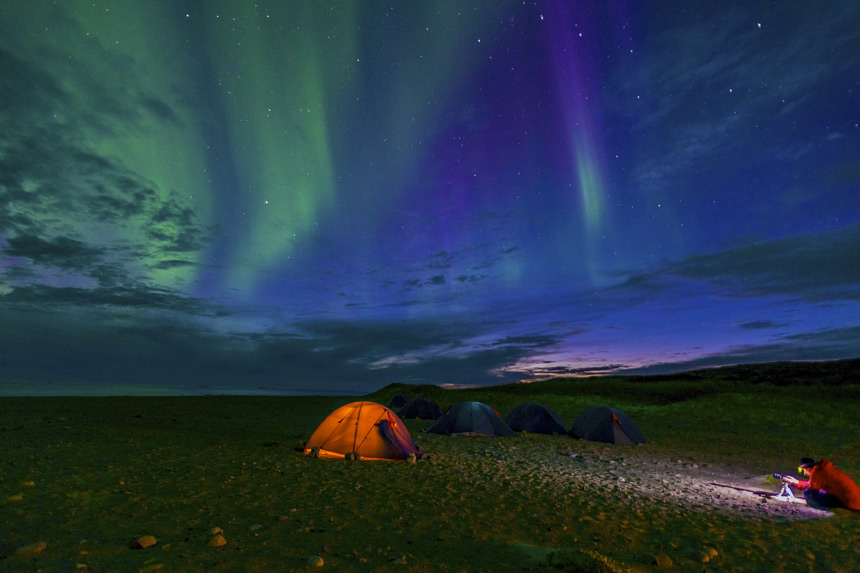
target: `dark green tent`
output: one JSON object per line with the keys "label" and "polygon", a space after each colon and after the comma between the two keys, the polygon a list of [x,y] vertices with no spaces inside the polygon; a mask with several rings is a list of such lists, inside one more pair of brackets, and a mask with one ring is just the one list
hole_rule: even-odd
{"label": "dark green tent", "polygon": [[635,444],[646,442],[645,435],[635,423],[623,411],[604,405],[590,407],[581,414],[574,423],[569,433],[572,437],[608,443]]}
{"label": "dark green tent", "polygon": [[408,401],[407,397],[401,393],[397,393],[391,397],[386,406],[390,409],[400,408],[405,405]]}
{"label": "dark green tent", "polygon": [[475,436],[496,436],[500,437],[515,436],[516,432],[509,427],[493,408],[481,402],[468,401],[452,404],[439,419],[426,430],[427,432],[443,434]]}
{"label": "dark green tent", "polygon": [[513,429],[519,431],[526,431],[531,433],[552,434],[566,434],[567,431],[557,414],[548,407],[534,401],[530,401],[519,405],[513,410],[509,414],[506,419],[507,424]]}
{"label": "dark green tent", "polygon": [[398,412],[398,416],[402,419],[412,419],[416,418],[425,419],[431,419],[435,420],[441,417],[443,413],[437,404],[433,401],[423,397],[416,397],[407,402]]}

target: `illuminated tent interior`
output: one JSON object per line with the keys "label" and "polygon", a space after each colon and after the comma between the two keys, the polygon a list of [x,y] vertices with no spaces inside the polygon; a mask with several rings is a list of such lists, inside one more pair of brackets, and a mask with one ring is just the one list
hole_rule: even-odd
{"label": "illuminated tent interior", "polygon": [[572,437],[599,442],[625,444],[637,444],[646,442],[645,435],[629,416],[622,411],[605,405],[590,407],[581,414],[574,423],[569,433]]}
{"label": "illuminated tent interior", "polygon": [[387,407],[368,401],[359,401],[342,406],[328,415],[310,437],[305,446],[304,453],[308,454],[318,448],[320,457],[343,457],[348,454],[357,454],[362,459],[404,460],[411,454],[420,455],[406,427],[395,413]]}

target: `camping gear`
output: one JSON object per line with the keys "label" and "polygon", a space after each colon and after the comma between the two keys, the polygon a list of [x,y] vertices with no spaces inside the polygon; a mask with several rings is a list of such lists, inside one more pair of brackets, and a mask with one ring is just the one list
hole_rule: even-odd
{"label": "camping gear", "polygon": [[398,415],[403,419],[410,419],[414,418],[427,419],[431,419],[435,420],[441,417],[443,413],[437,404],[431,400],[421,397],[416,397],[409,401],[398,411]]}
{"label": "camping gear", "polygon": [[366,459],[406,460],[410,453],[421,456],[406,427],[395,413],[387,407],[368,401],[361,401],[348,404],[337,409],[327,416],[305,444],[304,454],[313,453],[322,457],[346,457]]}
{"label": "camping gear", "polygon": [[[787,501],[792,502],[797,500],[797,499],[788,483],[783,482],[780,492],[771,498],[781,501]],[[783,476],[777,473],[773,473],[772,476],[773,478],[781,480]]]}
{"label": "camping gear", "polygon": [[645,435],[633,421],[623,411],[604,405],[590,407],[580,415],[574,423],[569,433],[571,436],[591,441],[625,444],[636,444],[646,442]]}
{"label": "camping gear", "polygon": [[473,436],[488,436],[503,437],[516,435],[515,431],[509,427],[493,408],[481,402],[467,401],[456,403],[450,406],[440,418],[426,430],[427,432],[443,434]]}
{"label": "camping gear", "polygon": [[557,414],[547,407],[537,402],[531,401],[519,405],[510,412],[506,419],[506,423],[513,429],[517,431],[524,431],[532,433],[551,434],[566,434],[567,431]]}

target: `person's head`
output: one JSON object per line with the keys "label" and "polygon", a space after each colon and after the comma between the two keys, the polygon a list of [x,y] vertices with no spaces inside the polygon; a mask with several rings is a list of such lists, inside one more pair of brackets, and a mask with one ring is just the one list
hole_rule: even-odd
{"label": "person's head", "polygon": [[815,465],[814,459],[809,457],[804,457],[800,459],[798,470],[801,474],[806,474],[810,473],[810,469]]}

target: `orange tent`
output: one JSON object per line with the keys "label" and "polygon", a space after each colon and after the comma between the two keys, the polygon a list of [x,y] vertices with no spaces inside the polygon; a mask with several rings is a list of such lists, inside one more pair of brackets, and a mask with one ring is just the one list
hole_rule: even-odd
{"label": "orange tent", "polygon": [[360,401],[348,404],[337,409],[327,416],[305,444],[305,455],[318,448],[320,457],[343,457],[347,454],[354,453],[365,459],[405,460],[410,453],[419,456],[418,450],[405,426],[397,415],[390,409],[377,403],[366,401]]}

